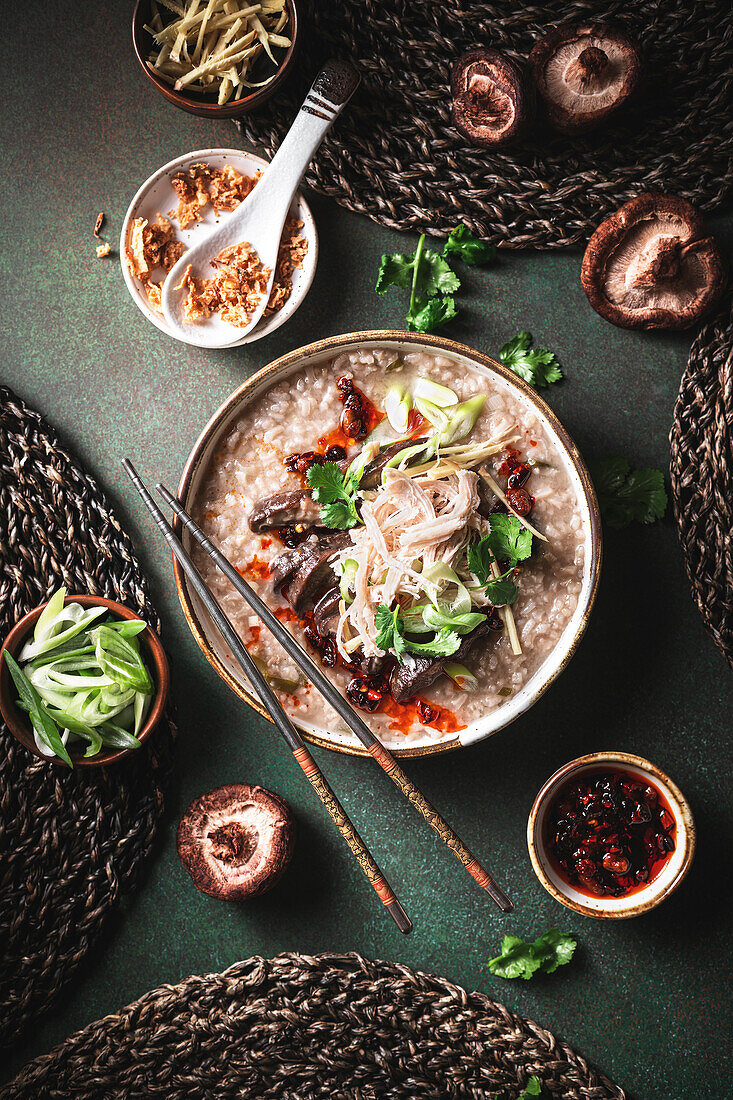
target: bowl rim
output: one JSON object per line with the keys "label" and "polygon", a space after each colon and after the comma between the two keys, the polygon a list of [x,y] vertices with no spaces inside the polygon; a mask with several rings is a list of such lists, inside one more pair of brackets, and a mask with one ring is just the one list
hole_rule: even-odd
{"label": "bowl rim", "polygon": [[[273,378],[301,359],[332,354],[338,350],[356,343],[399,342],[427,347],[432,350],[467,358],[492,371],[514,387],[546,417],[565,450],[580,480],[590,519],[590,580],[585,604],[575,633],[558,667],[535,691],[521,713],[530,708],[564,669],[574,653],[585,631],[595,600],[599,582],[602,554],[601,520],[597,499],[588,471],[574,442],[552,409],[529,384],[493,358],[466,345],[442,336],[387,329],[359,331],[331,336],[290,351],[261,368],[239,386],[212,415],[194,444],[182,472],[177,495],[185,507],[193,478],[201,462],[208,443],[250,389],[260,389],[265,380]],[[207,660],[238,697],[259,714],[270,720],[259,700],[236,681],[210,645],[192,602],[182,569],[174,558],[173,565],[176,587],[185,618],[196,641]],[[457,737],[430,745],[390,747],[393,755],[407,757],[433,755],[469,746]],[[311,743],[351,756],[366,756],[367,752],[362,745],[339,744],[299,726],[305,739]],[[477,743],[494,734],[515,719],[510,714],[505,721],[470,742]],[[180,521],[175,519],[174,528],[179,537],[183,534]]]}
{"label": "bowl rim", "polygon": [[[242,158],[253,162],[264,171],[270,162],[256,153],[231,147],[210,147],[190,151],[177,157],[156,169],[139,187],[130,202],[124,216],[120,232],[119,249],[123,279],[132,300],[146,319],[166,335],[190,347],[201,346],[194,342],[185,340],[169,328],[164,318],[151,308],[139,292],[137,281],[129,270],[125,257],[129,227],[138,206],[145,194],[162,178],[183,165],[213,157],[225,159]],[[228,350],[256,342],[270,335],[288,321],[305,301],[314,281],[319,255],[319,242],[316,221],[311,209],[301,191],[297,191],[293,200],[303,217],[305,234],[308,240],[307,267],[308,274],[305,281],[299,289],[299,296],[296,300],[292,295],[279,311],[267,319],[262,319],[251,333],[225,346],[222,350]],[[293,301],[295,306],[287,310]]]}
{"label": "bowl rim", "polygon": [[136,0],[132,15],[131,30],[133,49],[137,61],[148,81],[171,103],[180,109],[205,118],[230,118],[245,114],[263,104],[283,83],[290,72],[299,44],[299,17],[296,0],[285,0],[290,9],[291,29],[291,44],[286,51],[281,63],[269,82],[264,87],[252,90],[249,95],[222,105],[196,99],[175,89],[155,76],[148,66],[146,53],[143,47],[142,36],[147,33],[144,29],[143,5],[149,5],[149,0]]}
{"label": "bowl rim", "polygon": [[[680,789],[668,775],[654,763],[634,753],[608,750],[585,754],[566,763],[547,779],[536,796],[529,815],[527,827],[527,843],[532,866],[541,884],[555,899],[568,908],[582,915],[603,919],[626,919],[643,914],[655,908],[678,887],[688,872],[694,857],[696,845],[696,828],[690,805]],[[575,772],[586,768],[596,768],[604,765],[633,766],[647,774],[651,780],[661,786],[675,815],[678,837],[683,841],[683,858],[677,873],[669,882],[663,882],[661,873],[649,884],[647,897],[640,890],[616,901],[628,903],[612,909],[596,908],[578,901],[566,894],[547,876],[538,853],[539,845],[544,850],[544,843],[538,835],[538,817],[559,785]]]}
{"label": "bowl rim", "polygon": [[[11,679],[6,663],[1,657],[7,649],[16,657],[18,650],[49,601],[47,599],[16,622],[0,646],[0,714],[14,737],[40,760],[68,768],[63,760],[55,756],[46,756],[37,748],[32,733],[28,730],[26,719],[17,708],[11,693]],[[158,634],[149,625],[138,635],[146,644],[150,653],[156,680],[156,691],[146,720],[138,736],[141,744],[149,737],[163,715],[169,691],[170,675],[167,658]],[[86,594],[67,594],[63,605],[73,602],[86,606],[104,606],[122,619],[139,619],[140,615],[124,605],[105,597]],[[92,758],[73,757],[75,767],[100,767],[110,765],[128,757],[140,750],[123,748],[101,752]]]}

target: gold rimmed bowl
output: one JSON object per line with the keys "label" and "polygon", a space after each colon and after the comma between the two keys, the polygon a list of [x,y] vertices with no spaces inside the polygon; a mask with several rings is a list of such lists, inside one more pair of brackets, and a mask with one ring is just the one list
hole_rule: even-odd
{"label": "gold rimmed bowl", "polygon": [[[577,605],[556,646],[525,685],[513,697],[457,733],[412,738],[406,746],[388,744],[396,756],[424,755],[456,749],[483,740],[528,710],[566,666],[584,632],[595,599],[601,563],[601,526],[596,497],[588,472],[575,445],[553,411],[533,389],[501,363],[462,344],[439,336],[389,330],[360,332],[334,336],[290,352],[259,370],[233,393],[211,418],[194,446],[185,467],[178,490],[178,497],[188,511],[195,514],[210,462],[235,421],[274,385],[298,374],[304,367],[323,364],[338,354],[361,349],[386,348],[395,352],[421,352],[448,355],[459,365],[503,382],[538,416],[563,462],[576,492],[583,527],[586,550],[581,591]],[[264,714],[239,667],[235,664],[200,602],[187,583],[179,566],[174,562],[176,584],[184,613],[194,636],[207,659],[233,691],[259,713]],[[297,719],[293,719],[309,741],[343,752],[362,756],[365,751],[350,733],[325,729]],[[184,532],[184,542],[190,550],[189,538]]]}

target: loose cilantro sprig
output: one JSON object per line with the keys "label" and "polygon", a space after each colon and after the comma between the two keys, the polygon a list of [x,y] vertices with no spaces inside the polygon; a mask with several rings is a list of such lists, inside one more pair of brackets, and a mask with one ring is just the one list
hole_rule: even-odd
{"label": "loose cilantro sprig", "polygon": [[597,493],[602,514],[609,527],[621,529],[633,522],[649,524],[664,516],[668,504],[662,471],[652,468],[632,470],[627,460],[620,456],[609,456],[590,464],[590,471]]}
{"label": "loose cilantro sprig", "polygon": [[499,353],[500,360],[519,376],[535,387],[542,388],[563,378],[563,374],[559,364],[553,353],[544,348],[532,348],[533,336],[525,331],[521,331],[512,339],[503,345]]}
{"label": "loose cilantro sprig", "polygon": [[344,474],[334,462],[329,461],[319,465],[313,464],[307,469],[306,478],[313,491],[312,495],[314,500],[321,505],[321,519],[324,525],[330,528],[341,529],[352,528],[361,522],[356,507],[358,487],[358,479],[350,474]]}
{"label": "loose cilantro sprig", "polygon": [[457,255],[470,266],[476,266],[490,262],[496,259],[497,251],[494,245],[475,237],[465,225],[461,224],[451,231],[441,254],[445,257],[452,255]]}
{"label": "loose cilantro sprig", "polygon": [[[489,517],[491,531],[478,542],[469,545],[467,556],[468,566],[479,582],[493,606],[513,605],[518,595],[518,587],[510,577],[518,564],[531,556],[533,534],[522,526],[516,517],[502,513],[496,513]],[[492,576],[492,563],[499,560],[507,562],[507,569],[497,579]]]}
{"label": "loose cilantro sprig", "polygon": [[445,244],[442,255],[430,248],[425,247],[425,233],[420,236],[415,252],[411,255],[398,253],[382,255],[375,290],[382,295],[391,285],[410,290],[410,300],[406,318],[408,329],[412,331],[428,332],[440,327],[454,318],[458,311],[453,295],[461,286],[461,281],[445,257],[458,256],[471,266],[489,262],[495,257],[496,251],[492,246],[473,236],[463,224],[452,231]]}
{"label": "loose cilantro sprig", "polygon": [[570,935],[561,933],[554,929],[550,929],[533,942],[528,942],[514,935],[507,935],[503,937],[500,955],[488,961],[488,968],[492,974],[508,979],[521,978],[528,981],[537,970],[548,974],[555,971],[558,967],[569,963],[575,951],[577,943]]}
{"label": "loose cilantro sprig", "polygon": [[391,610],[386,604],[379,604],[375,614],[375,623],[377,630],[376,642],[379,648],[385,651],[392,650],[401,665],[406,651],[422,656],[439,657],[451,656],[460,647],[461,639],[458,633],[447,628],[441,628],[430,641],[419,643],[404,637],[404,624],[399,607]]}

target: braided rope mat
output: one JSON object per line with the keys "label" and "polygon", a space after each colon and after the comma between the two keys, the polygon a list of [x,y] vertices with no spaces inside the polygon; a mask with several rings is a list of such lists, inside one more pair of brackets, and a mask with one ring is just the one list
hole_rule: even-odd
{"label": "braided rope mat", "polygon": [[267,960],[256,956],[224,971],[153,990],[134,1003],[73,1035],[49,1054],[32,1061],[0,1094],[1,1099],[48,1097],[159,1096],[171,1100],[198,1097],[236,1097],[242,1100],[397,1100],[516,1097],[533,1073],[541,1079],[545,1095],[570,1100],[623,1100],[625,1094],[549,1032],[478,993],[469,993],[448,981],[394,963],[371,962],[354,953],[308,956],[292,953]]}
{"label": "braided rope mat", "polygon": [[733,432],[733,301],[730,297],[721,312],[700,331],[691,348],[688,365],[682,378],[671,433],[671,477],[674,511],[685,560],[685,565],[695,601],[716,644],[733,667]]}
{"label": "braided rope mat", "polygon": [[[143,866],[153,846],[171,770],[174,727],[165,721],[131,761],[108,768],[69,770],[36,760],[2,725],[0,744],[0,1045],[5,1045],[52,1003],[93,945],[121,897],[140,883]],[[2,638],[21,616],[47,598],[62,583],[71,591],[104,595],[137,610],[157,630],[160,624],[129,538],[121,529],[97,483],[63,450],[53,429],[5,387],[0,387],[0,630]]]}
{"label": "braided rope mat", "polygon": [[[643,190],[662,190],[682,195],[706,211],[719,206],[733,189],[733,114],[730,109],[733,80],[733,8],[728,0],[622,0],[545,0],[537,3],[503,0],[298,0],[303,40],[296,73],[262,109],[238,123],[245,136],[274,155],[320,65],[331,56],[353,60],[362,75],[362,85],[318,153],[305,179],[310,188],[389,227],[444,234],[460,220],[501,246],[511,248],[559,248],[586,240],[601,219]],[[488,44],[521,61],[541,35],[557,22],[615,20],[641,43],[645,59],[645,79],[634,105],[585,137],[556,135],[539,121],[524,143],[508,150],[489,151],[469,146],[450,124],[449,67],[461,51]]]}

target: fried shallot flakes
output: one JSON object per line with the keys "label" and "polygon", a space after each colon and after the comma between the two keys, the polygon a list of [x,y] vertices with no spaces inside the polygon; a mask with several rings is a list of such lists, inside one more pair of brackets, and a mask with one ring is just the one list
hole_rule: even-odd
{"label": "fried shallot flakes", "polygon": [[[248,242],[225,248],[212,262],[217,272],[211,279],[197,278],[188,267],[179,286],[188,288],[184,319],[192,324],[218,312],[223,320],[236,327],[246,327],[267,288],[270,273]],[[210,204],[216,214],[234,210],[252,190],[260,176],[244,176],[229,165],[219,169],[200,162],[172,175],[171,183],[178,197],[177,208],[169,213],[183,229],[202,220],[203,210]],[[184,253],[186,245],[177,238],[171,219],[158,213],[155,224],[138,217],[130,225],[125,256],[131,274],[142,283],[151,307],[160,313],[162,280],[156,282],[152,277],[157,268],[167,273]],[[290,218],[285,222],[273,282],[264,317],[279,312],[291,296],[293,271],[301,267],[308,250],[308,242],[302,231],[304,222]]]}
{"label": "fried shallot flakes", "polygon": [[202,210],[210,204],[218,215],[222,210],[231,211],[247,196],[254,186],[258,177],[245,177],[228,164],[221,169],[211,167],[204,163],[193,164],[187,171],[176,172],[171,178],[171,184],[178,197],[178,204],[175,212],[171,211],[171,216],[176,218],[181,228],[185,230],[190,224],[200,221]]}
{"label": "fried shallot flakes", "polygon": [[179,287],[188,287],[188,294],[185,305],[185,319],[189,324],[218,312],[223,320],[236,327],[246,327],[268,287],[270,270],[262,264],[256,252],[248,242],[224,248],[211,263],[218,270],[212,279],[198,279],[192,275],[190,264]]}

